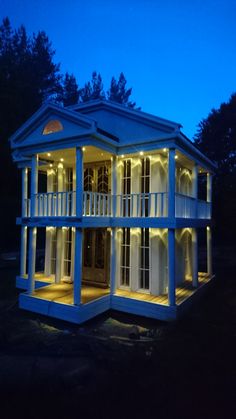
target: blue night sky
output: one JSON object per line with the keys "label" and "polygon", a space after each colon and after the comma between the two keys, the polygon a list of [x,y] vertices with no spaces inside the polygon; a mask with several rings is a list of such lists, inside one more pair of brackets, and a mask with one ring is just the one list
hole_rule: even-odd
{"label": "blue night sky", "polygon": [[7,15],[15,28],[24,23],[29,34],[44,29],[56,51],[55,62],[61,62],[61,71],[74,73],[80,86],[90,79],[93,70],[100,72],[103,78],[104,86],[107,91],[112,76],[118,77],[122,70],[125,74],[129,87],[133,87],[133,99],[145,111],[181,123],[185,134],[191,138],[196,131],[196,126],[202,118],[207,116],[211,109],[219,106],[221,102],[228,100],[231,93],[236,92],[236,0],[88,0],[39,0],[0,0],[0,20]]}

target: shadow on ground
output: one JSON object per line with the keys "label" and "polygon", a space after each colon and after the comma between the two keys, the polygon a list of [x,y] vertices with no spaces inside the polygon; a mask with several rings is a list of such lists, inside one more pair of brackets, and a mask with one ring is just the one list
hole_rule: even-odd
{"label": "shadow on ground", "polygon": [[20,416],[27,418],[66,418],[72,416],[80,418],[182,418],[215,418],[230,417],[235,408],[236,364],[236,289],[234,252],[230,249],[220,249],[217,255],[216,266],[217,279],[202,300],[180,321],[173,323],[167,323],[111,312],[95,319],[82,326],[77,326],[19,310],[17,306],[17,294],[14,285],[16,271],[3,268],[0,272],[0,375],[1,417],[5,419]]}

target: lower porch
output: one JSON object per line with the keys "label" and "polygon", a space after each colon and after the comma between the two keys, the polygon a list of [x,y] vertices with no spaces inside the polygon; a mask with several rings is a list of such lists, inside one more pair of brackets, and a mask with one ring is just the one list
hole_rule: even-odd
{"label": "lower porch", "polygon": [[[37,288],[32,295],[25,293],[20,294],[20,308],[79,324],[96,316],[110,309],[114,309],[120,311],[162,320],[175,320],[184,310],[186,303],[189,307],[195,298],[207,288],[213,277],[205,273],[199,273],[198,281],[199,285],[197,289],[192,286],[192,282],[190,278],[184,281],[180,286],[176,287],[176,305],[172,306],[168,305],[168,294],[156,296],[149,294],[118,289],[112,295],[109,287],[103,288],[87,285],[82,285],[81,290],[81,305],[73,305],[73,284],[60,283],[60,284],[44,284],[49,279],[44,277],[38,278],[38,282],[42,282],[43,286]],[[24,279],[26,287],[28,281]]]}

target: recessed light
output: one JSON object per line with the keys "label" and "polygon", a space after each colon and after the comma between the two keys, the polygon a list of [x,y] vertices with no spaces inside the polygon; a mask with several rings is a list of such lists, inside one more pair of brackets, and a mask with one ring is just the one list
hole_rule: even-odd
{"label": "recessed light", "polygon": [[178,157],[179,156],[175,155],[175,159],[178,159]]}
{"label": "recessed light", "polygon": [[51,155],[51,153],[47,153],[47,156],[50,157]]}
{"label": "recessed light", "polygon": [[102,156],[105,154],[101,153],[101,157]]}
{"label": "recessed light", "polygon": [[82,151],[85,151],[87,149],[84,147],[82,147]]}
{"label": "recessed light", "polygon": [[53,167],[53,164],[50,164],[50,167]]}
{"label": "recessed light", "polygon": [[143,156],[144,152],[142,151],[141,150],[140,155]]}
{"label": "recessed light", "polygon": [[164,148],[163,151],[166,152],[167,150],[167,148]]}
{"label": "recessed light", "polygon": [[124,155],[122,153],[121,157],[124,158]]}
{"label": "recessed light", "polygon": [[63,162],[64,160],[64,158],[60,158],[60,161]]}

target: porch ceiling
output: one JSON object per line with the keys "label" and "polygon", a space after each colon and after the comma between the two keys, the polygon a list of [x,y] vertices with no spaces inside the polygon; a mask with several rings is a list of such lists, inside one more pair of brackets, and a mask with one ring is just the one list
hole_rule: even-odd
{"label": "porch ceiling", "polygon": [[[66,166],[75,166],[75,148],[67,148],[69,149],[56,150],[51,152],[39,153],[39,159],[48,163],[46,167],[52,164],[57,164],[61,162]],[[101,161],[110,160],[112,156],[112,154],[108,152],[93,146],[87,146],[83,148],[84,163],[97,162]]]}

